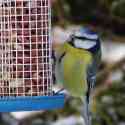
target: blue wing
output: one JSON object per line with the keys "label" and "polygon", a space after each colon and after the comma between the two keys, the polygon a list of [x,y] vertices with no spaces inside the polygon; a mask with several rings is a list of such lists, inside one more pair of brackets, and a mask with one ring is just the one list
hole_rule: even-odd
{"label": "blue wing", "polygon": [[83,117],[84,115],[85,122],[87,125],[91,125],[92,121],[91,123],[91,113],[90,109],[91,97],[91,92],[93,89],[95,85],[96,78],[96,74],[97,68],[96,62],[92,61],[94,62],[90,65],[89,66],[87,70],[87,82],[88,86],[87,84],[88,88],[86,94],[86,96],[84,104],[84,108],[83,113],[84,111]]}

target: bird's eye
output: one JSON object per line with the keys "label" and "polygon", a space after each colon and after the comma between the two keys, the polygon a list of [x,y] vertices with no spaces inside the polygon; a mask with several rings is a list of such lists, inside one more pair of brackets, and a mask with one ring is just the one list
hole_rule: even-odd
{"label": "bird's eye", "polygon": [[78,39],[74,40],[74,46],[77,48],[90,49],[96,45],[96,41],[86,40],[85,40]]}

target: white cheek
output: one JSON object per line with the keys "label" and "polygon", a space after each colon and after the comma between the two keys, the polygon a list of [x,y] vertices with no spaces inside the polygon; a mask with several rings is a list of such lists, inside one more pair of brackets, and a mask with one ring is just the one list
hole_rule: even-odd
{"label": "white cheek", "polygon": [[84,40],[80,40],[78,39],[74,41],[74,43],[77,49],[78,48],[89,49],[96,45],[96,42],[94,41],[86,40],[82,41]]}
{"label": "white cheek", "polygon": [[94,34],[88,34],[84,32],[77,32],[76,31],[75,36],[80,37],[82,36],[86,38],[93,39],[93,40],[98,39],[98,35]]}

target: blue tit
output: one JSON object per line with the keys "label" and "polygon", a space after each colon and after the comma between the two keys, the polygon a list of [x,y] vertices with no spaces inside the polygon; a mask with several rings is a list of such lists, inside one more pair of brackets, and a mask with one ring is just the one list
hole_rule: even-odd
{"label": "blue tit", "polygon": [[84,104],[83,112],[82,113],[84,117],[86,125],[91,125],[91,120],[89,108],[90,100],[90,95],[95,84],[96,78],[96,74],[101,58],[101,51],[100,40],[97,34],[89,29],[87,28],[81,28],[81,29],[77,31],[72,35],[68,41],[68,42],[63,43],[61,46],[56,49],[56,75],[57,83],[61,83],[63,86],[72,96],[81,98]]}

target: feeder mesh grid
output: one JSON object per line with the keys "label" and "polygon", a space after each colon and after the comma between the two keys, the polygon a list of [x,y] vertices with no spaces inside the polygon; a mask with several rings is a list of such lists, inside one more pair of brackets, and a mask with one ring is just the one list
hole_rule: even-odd
{"label": "feeder mesh grid", "polygon": [[1,0],[0,3],[0,96],[1,98],[5,97],[16,96],[37,96],[52,95],[52,74],[51,55],[50,30],[50,10],[49,1],[47,0]]}

